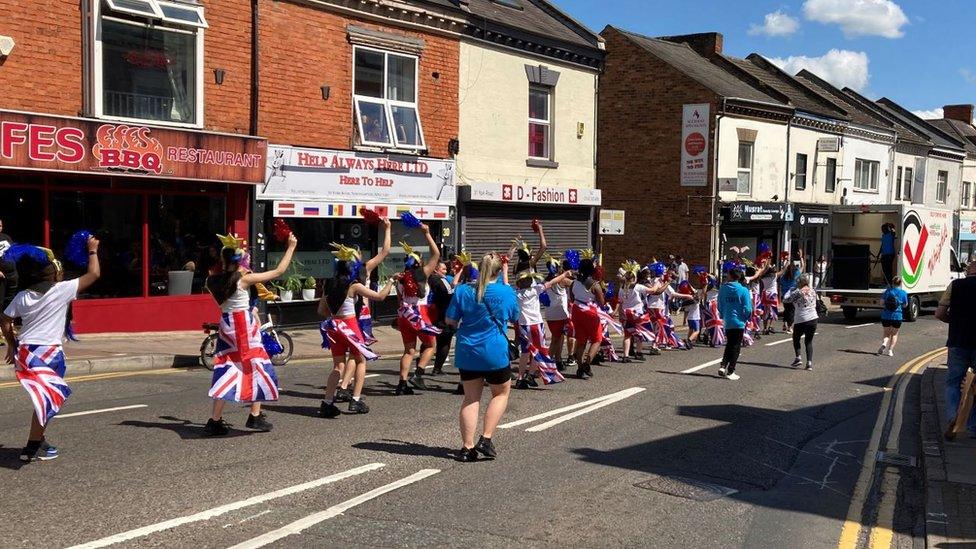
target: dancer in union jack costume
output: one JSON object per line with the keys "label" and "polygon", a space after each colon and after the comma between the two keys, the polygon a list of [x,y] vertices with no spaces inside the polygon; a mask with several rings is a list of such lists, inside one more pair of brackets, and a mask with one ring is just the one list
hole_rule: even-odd
{"label": "dancer in union jack costume", "polygon": [[678,289],[679,293],[691,295],[694,297],[690,300],[686,300],[682,305],[682,309],[684,310],[688,327],[688,333],[685,343],[687,348],[693,348],[701,335],[701,303],[703,299],[705,291],[704,287],[697,289],[693,287],[690,280],[685,280],[680,283]]}
{"label": "dancer in union jack costume", "polygon": [[625,363],[630,362],[632,349],[634,359],[644,361],[643,344],[655,342],[655,335],[651,328],[650,318],[645,308],[644,300],[650,293],[650,288],[637,282],[641,267],[636,261],[630,260],[622,264],[621,269],[623,283],[619,293],[619,301],[620,315],[624,328],[623,357],[621,361]]}
{"label": "dancer in union jack costume", "polygon": [[261,411],[260,402],[278,400],[277,377],[267,352],[263,346],[258,320],[251,310],[249,290],[251,286],[273,280],[283,275],[290,263],[298,242],[293,233],[288,236],[287,249],[277,267],[270,271],[259,273],[242,271],[240,263],[245,255],[243,239],[230,235],[217,235],[223,245],[221,256],[223,272],[207,278],[206,287],[220,307],[221,312],[211,388],[208,394],[214,400],[212,414],[203,431],[208,436],[220,436],[229,433],[229,427],[222,417],[225,401],[250,403],[250,412],[245,427],[265,432],[272,430],[272,425]]}
{"label": "dancer in union jack costume", "polygon": [[[545,326],[542,315],[540,298],[551,288],[570,278],[570,273],[564,273],[546,282],[541,282],[543,276],[534,270],[531,260],[527,263],[520,261],[519,265],[524,269],[516,273],[516,297],[520,306],[518,341],[520,348],[520,354],[518,364],[519,373],[515,384],[515,389],[526,389],[537,386],[533,373],[538,373],[544,384],[557,383],[564,379],[550,355],[545,336]],[[528,246],[523,244],[518,256],[529,255]],[[541,235],[541,225],[539,231]]]}
{"label": "dancer in union jack costume", "polygon": [[[332,418],[338,417],[341,413],[336,405],[338,386],[344,373],[355,378],[355,385],[349,400],[349,411],[358,414],[368,413],[369,409],[361,395],[366,373],[366,362],[378,359],[378,355],[370,349],[357,321],[357,308],[361,300],[384,300],[392,289],[394,280],[390,279],[381,291],[377,292],[370,289],[362,282],[360,272],[364,267],[357,250],[337,243],[332,243],[336,275],[321,298],[318,308],[319,315],[325,318],[320,327],[323,339],[323,348],[330,349],[333,360],[333,368],[328,378],[320,412],[323,417]],[[353,368],[349,368],[349,363],[353,363]]]}
{"label": "dancer in union jack costume", "polygon": [[[763,335],[769,334],[773,332],[772,324],[779,318],[778,310],[779,304],[779,297],[778,278],[780,274],[772,265],[771,253],[761,278],[761,304],[764,310],[763,325]],[[786,254],[788,260],[788,252]]]}
{"label": "dancer in union jack costume", "polygon": [[[44,440],[48,421],[58,413],[71,392],[63,378],[65,374],[65,360],[62,346],[69,306],[79,293],[92,285],[101,276],[97,254],[99,241],[89,236],[87,240],[87,272],[79,278],[63,281],[63,269],[50,250],[29,245],[14,245],[5,252],[5,259],[16,263],[21,285],[26,288],[15,295],[10,303],[0,316],[0,328],[6,341],[6,362],[14,365],[17,379],[27,392],[34,408],[27,444],[20,454],[21,461],[48,460],[58,457],[58,449]],[[19,341],[15,340],[14,321],[18,317],[22,322]]]}
{"label": "dancer in union jack costume", "polygon": [[565,254],[570,268],[579,271],[570,289],[572,304],[571,316],[574,327],[577,343],[575,351],[575,357],[578,364],[576,376],[582,379],[589,379],[593,376],[591,365],[600,350],[604,335],[601,320],[601,308],[605,301],[603,288],[597,276],[593,250],[568,250]]}
{"label": "dancer in union jack costume", "polygon": [[726,339],[723,322],[718,307],[718,301],[719,285],[717,279],[713,277],[706,272],[703,271],[699,273],[699,279],[701,284],[705,290],[705,297],[701,304],[701,314],[703,325],[709,345],[716,347],[724,346],[726,343]]}
{"label": "dancer in union jack costume", "polygon": [[[426,391],[426,385],[423,379],[424,370],[431,361],[436,350],[436,337],[442,331],[435,326],[428,311],[430,288],[427,281],[436,268],[440,260],[440,251],[426,224],[421,224],[420,228],[424,235],[431,254],[427,262],[423,263],[419,254],[405,242],[399,242],[405,253],[404,269],[399,278],[397,295],[400,301],[397,322],[404,348],[400,363],[399,381],[395,392],[397,396],[415,394],[410,386]],[[418,353],[416,347],[419,339],[420,343],[419,359],[414,375],[409,375],[411,364]]]}
{"label": "dancer in union jack costume", "polygon": [[[576,362],[573,356],[575,349],[575,336],[570,313],[568,289],[572,284],[572,278],[568,277],[561,282],[553,286],[544,294],[540,298],[540,303],[545,307],[544,314],[552,339],[550,347],[550,354],[556,362],[557,368],[561,373],[568,366],[577,366]],[[543,259],[547,272],[546,281],[551,280],[565,272],[572,271],[565,260],[561,262],[557,259],[549,255],[544,255]],[[565,341],[569,357],[565,365],[563,361],[563,351]]]}
{"label": "dancer in union jack costume", "polygon": [[648,303],[650,317],[654,330],[656,341],[656,346],[673,349],[686,349],[684,342],[676,333],[673,322],[668,312],[668,298],[691,299],[693,295],[676,293],[670,284],[670,278],[665,265],[659,261],[648,266],[651,276]]}

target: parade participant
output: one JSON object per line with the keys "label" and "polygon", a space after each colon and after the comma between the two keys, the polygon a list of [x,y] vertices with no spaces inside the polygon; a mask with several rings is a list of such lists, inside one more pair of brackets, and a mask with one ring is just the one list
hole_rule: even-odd
{"label": "parade participant", "polygon": [[431,289],[430,298],[430,315],[436,326],[441,329],[441,333],[436,336],[436,347],[432,375],[443,375],[443,366],[446,362],[449,354],[452,340],[454,336],[453,330],[445,324],[445,314],[453,294],[454,288],[453,280],[454,276],[450,274],[446,262],[440,261],[434,272],[428,278],[428,284]]}
{"label": "parade participant", "polygon": [[700,308],[700,312],[703,320],[702,325],[706,335],[707,343],[714,348],[726,345],[726,338],[723,321],[718,306],[719,285],[717,279],[702,268],[698,273],[700,285],[704,288],[704,298]]}
{"label": "parade participant", "polygon": [[394,280],[390,279],[381,291],[377,292],[368,288],[362,281],[359,271],[364,268],[356,249],[332,242],[335,259],[335,278],[331,280],[319,303],[318,314],[325,318],[320,327],[323,338],[323,347],[331,350],[334,365],[326,384],[325,395],[320,408],[320,415],[329,418],[339,417],[340,411],[335,404],[338,385],[344,372],[348,372],[347,354],[354,367],[355,383],[349,403],[349,412],[361,414],[369,413],[369,408],[361,396],[366,373],[366,362],[379,358],[369,347],[357,321],[357,309],[363,301],[386,299],[392,289]]}
{"label": "parade participant", "polygon": [[631,361],[631,351],[637,360],[644,360],[642,344],[654,342],[655,337],[651,324],[649,315],[645,308],[645,299],[650,293],[650,288],[637,282],[641,267],[636,261],[630,260],[621,265],[623,283],[619,292],[619,303],[620,315],[624,329],[623,354],[622,362],[627,363]]}
{"label": "parade participant", "polygon": [[819,299],[816,292],[810,285],[809,277],[802,275],[798,278],[796,288],[784,296],[784,303],[788,303],[794,306],[795,316],[795,322],[793,326],[793,345],[795,353],[795,358],[791,366],[797,369],[802,363],[800,345],[800,339],[803,338],[806,351],[806,370],[813,370],[813,340],[816,332],[819,316],[816,305]]}
{"label": "parade participant", "polygon": [[[651,274],[648,266],[657,262],[652,259],[652,262],[642,267],[637,275],[636,283],[649,288],[651,285]],[[647,347],[647,353],[654,356],[660,355],[660,351],[657,346],[657,340],[656,335],[649,343]],[[652,294],[648,293],[643,296],[644,308],[650,320],[650,314],[651,304],[654,300]],[[649,326],[650,330],[657,334],[652,321]]]}
{"label": "parade participant", "polygon": [[[405,242],[400,243],[406,254],[404,270],[398,281],[398,296],[400,300],[397,324],[400,331],[404,349],[400,362],[400,373],[398,385],[395,391],[396,395],[412,395],[413,391],[408,383],[421,390],[427,390],[423,380],[424,370],[431,360],[435,352],[436,336],[442,331],[432,324],[427,304],[430,288],[427,282],[428,277],[432,274],[440,261],[440,251],[426,224],[421,224],[420,227],[426,239],[431,254],[426,264],[422,263],[421,257]],[[419,339],[421,345],[420,355],[414,376],[409,376],[410,367],[417,352],[416,346]]]}
{"label": "parade participant", "polygon": [[684,343],[688,349],[693,348],[701,333],[701,304],[703,300],[705,292],[705,287],[696,289],[692,286],[690,280],[684,280],[679,285],[678,292],[682,294],[691,295],[691,299],[685,301],[682,305],[682,309],[684,313],[687,326],[687,337]]}
{"label": "parade participant", "polygon": [[650,290],[648,297],[648,304],[651,321],[654,327],[657,348],[682,349],[686,348],[683,341],[676,335],[674,325],[669,313],[669,299],[691,299],[693,295],[677,293],[670,284],[670,278],[666,271],[666,266],[661,263],[655,263],[648,266],[651,275]]}
{"label": "parade participant", "polygon": [[14,243],[10,236],[3,232],[4,227],[2,218],[0,221],[0,311],[2,311],[12,300],[18,289],[18,279],[16,266],[16,262],[8,258],[5,258],[5,253],[12,247]]}
{"label": "parade participant", "polygon": [[[801,273],[805,272],[805,262],[803,250],[798,250],[799,260],[799,266],[796,265],[791,261],[789,252],[784,252],[786,261],[779,274],[779,288],[783,296],[791,292],[796,288],[798,279]],[[783,328],[784,333],[792,333],[792,326],[794,322],[794,303],[784,303]]]}
{"label": "parade participant", "polygon": [[297,239],[292,232],[288,238],[287,248],[280,262],[273,270],[261,273],[242,272],[240,263],[244,257],[243,240],[233,235],[217,235],[224,247],[220,251],[223,272],[206,278],[206,287],[220,307],[222,314],[214,357],[214,367],[211,388],[208,394],[214,401],[211,417],[204,428],[204,433],[209,436],[227,435],[229,428],[221,417],[225,401],[250,403],[250,412],[245,427],[267,432],[272,429],[272,425],[261,411],[260,401],[274,401],[278,399],[277,378],[274,368],[264,348],[257,320],[251,311],[249,290],[251,286],[276,279],[285,273],[290,263],[297,245]]}
{"label": "parade participant", "polygon": [[570,279],[571,273],[565,272],[546,282],[539,283],[544,277],[530,268],[516,274],[516,294],[519,305],[519,327],[516,333],[520,351],[518,366],[518,375],[515,385],[515,389],[526,389],[537,386],[533,374],[527,375],[531,363],[531,371],[541,376],[544,384],[558,383],[564,379],[556,367],[555,361],[551,358],[545,336],[545,329],[541,311],[540,296],[556,285]]}
{"label": "parade participant", "polygon": [[[60,410],[71,391],[63,378],[66,370],[62,342],[65,331],[69,306],[79,293],[90,287],[100,277],[100,264],[97,256],[99,241],[90,236],[87,241],[88,259],[87,272],[79,278],[63,281],[63,269],[50,250],[28,245],[12,245],[5,252],[5,258],[16,265],[23,290],[16,294],[0,315],[0,327],[6,343],[6,364],[15,364],[15,375],[32,400],[33,407],[27,444],[20,454],[20,460],[24,462],[51,460],[58,457],[58,449],[45,440],[46,425]],[[14,321],[19,317],[22,323],[18,342],[14,333]]]}
{"label": "parade participant", "polygon": [[779,296],[778,279],[782,274],[771,267],[772,258],[770,258],[770,267],[764,271],[760,280],[761,302],[764,311],[763,324],[763,335],[768,335],[773,333],[772,323],[778,319]]}
{"label": "parade participant", "polygon": [[595,276],[596,272],[593,250],[567,250],[566,256],[572,270],[578,270],[578,275],[570,288],[572,303],[571,316],[577,341],[574,355],[578,364],[576,374],[579,379],[588,379],[593,376],[591,365],[594,359],[600,351],[600,346],[604,336],[601,321],[601,308],[605,302],[603,287]]}
{"label": "parade participant", "polygon": [[[746,330],[747,337],[751,340],[750,345],[755,340],[760,340],[762,336],[764,311],[762,285],[761,281],[770,267],[768,255],[764,257],[761,253],[757,258],[758,268],[753,265],[745,267],[745,277],[743,282],[749,291],[752,298],[753,306],[753,312],[747,325]],[[761,243],[760,250],[764,246]]]}
{"label": "parade participant", "polygon": [[[496,283],[504,266],[499,255],[493,252],[484,256],[479,267],[479,278],[477,284],[462,284],[457,287],[447,312],[447,323],[457,330],[455,360],[462,379],[464,394],[459,415],[462,447],[456,458],[462,462],[476,461],[479,454],[492,460],[498,455],[491,438],[506,409],[511,388],[507,328],[518,321],[518,304],[514,290],[509,285]],[[476,445],[474,441],[483,390],[486,383],[490,386],[492,397],[484,416],[482,435]]]}
{"label": "parade participant", "polygon": [[891,283],[881,296],[882,310],[881,318],[884,334],[882,343],[877,353],[880,356],[886,354],[893,357],[893,350],[897,344],[899,331],[903,321],[903,309],[909,305],[908,295],[901,287],[902,279],[897,276],[892,278]]}
{"label": "parade participant", "polygon": [[[563,352],[564,340],[567,344],[569,357],[568,366],[576,366],[573,354],[575,348],[573,326],[569,312],[568,288],[572,286],[572,280],[571,275],[549,288],[546,293],[540,297],[540,302],[545,306],[544,314],[551,336],[550,354],[556,362],[558,372],[564,371],[567,365],[563,361]],[[567,268],[566,261],[562,262],[546,254],[543,258],[547,270],[546,281],[550,281],[571,270]]]}
{"label": "parade participant", "polygon": [[741,283],[744,275],[739,265],[727,261],[722,270],[726,273],[727,281],[720,289],[718,297],[718,308],[725,327],[726,346],[719,371],[719,376],[732,380],[738,380],[740,376],[734,372],[741,352],[741,345],[746,322],[752,313],[752,301],[748,291]]}

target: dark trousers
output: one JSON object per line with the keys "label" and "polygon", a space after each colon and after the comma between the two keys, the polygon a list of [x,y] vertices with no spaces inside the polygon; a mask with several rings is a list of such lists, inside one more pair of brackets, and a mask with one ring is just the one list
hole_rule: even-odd
{"label": "dark trousers", "polygon": [[783,317],[784,321],[787,326],[792,326],[794,322],[795,312],[795,303],[784,303],[784,313]]}
{"label": "dark trousers", "polygon": [[892,254],[881,255],[880,261],[884,277],[886,284],[890,284],[891,281],[894,275],[894,268],[896,255]]}
{"label": "dark trousers", "polygon": [[796,358],[801,356],[800,345],[801,338],[803,339],[806,351],[806,356],[807,362],[812,362],[814,351],[812,342],[817,328],[817,320],[794,324],[792,339]]}
{"label": "dark trousers", "polygon": [[443,366],[448,357],[451,346],[451,342],[455,331],[447,326],[441,333],[436,336],[436,346],[434,362],[434,368],[440,370]]}
{"label": "dark trousers", "polygon": [[727,341],[723,357],[722,364],[726,367],[727,373],[733,373],[740,355],[744,333],[744,329],[726,329],[726,337]]}

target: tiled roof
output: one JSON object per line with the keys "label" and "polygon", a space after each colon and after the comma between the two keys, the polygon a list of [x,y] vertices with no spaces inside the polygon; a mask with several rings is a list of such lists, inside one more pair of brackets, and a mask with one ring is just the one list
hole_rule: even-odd
{"label": "tiled roof", "polygon": [[850,100],[853,104],[882,118],[893,124],[896,132],[898,141],[920,145],[932,146],[932,142],[926,135],[902,123],[898,118],[893,116],[878,104],[853,90],[845,87],[842,91]]}
{"label": "tiled roof", "polygon": [[956,138],[951,136],[939,129],[934,127],[893,101],[887,98],[882,98],[876,102],[881,108],[890,113],[895,117],[904,125],[906,125],[915,131],[923,134],[937,147],[962,150],[963,144]]}
{"label": "tiled roof", "polygon": [[766,59],[756,54],[751,54],[746,60],[728,56],[723,57],[761,82],[786,97],[799,110],[814,114],[836,119],[845,120],[849,119],[849,115],[839,106],[810,90],[805,88],[804,84],[779,69]]}
{"label": "tiled roof", "polygon": [[[469,0],[468,7],[470,13],[493,22],[540,36],[596,49],[599,39],[597,35],[550,3],[543,0],[515,0],[523,9],[519,9],[502,5],[492,0]],[[440,0],[440,2],[457,6],[449,0]]]}
{"label": "tiled roof", "polygon": [[856,124],[878,128],[890,131],[895,131],[894,124],[873,112],[858,105],[848,96],[813,73],[804,69],[794,77],[810,89],[841,107],[848,113],[852,122]]}
{"label": "tiled roof", "polygon": [[963,121],[943,118],[944,119],[934,119],[926,120],[926,122],[951,135],[963,143],[965,150],[971,155],[976,154],[976,128],[971,124],[967,124]]}

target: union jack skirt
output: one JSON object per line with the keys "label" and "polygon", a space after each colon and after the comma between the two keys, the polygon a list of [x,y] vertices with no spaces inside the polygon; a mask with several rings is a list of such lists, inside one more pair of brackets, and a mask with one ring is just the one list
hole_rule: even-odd
{"label": "union jack skirt", "polygon": [[262,344],[259,327],[256,319],[249,310],[239,310],[222,314],[214,360],[214,369],[211,388],[209,394],[210,398],[239,402],[278,401],[277,377],[274,368]]}
{"label": "union jack skirt", "polygon": [[39,423],[43,426],[58,413],[65,400],[70,396],[71,391],[63,378],[66,368],[63,351],[60,345],[35,345],[23,344],[18,346],[15,361],[15,375],[30,397]]}

